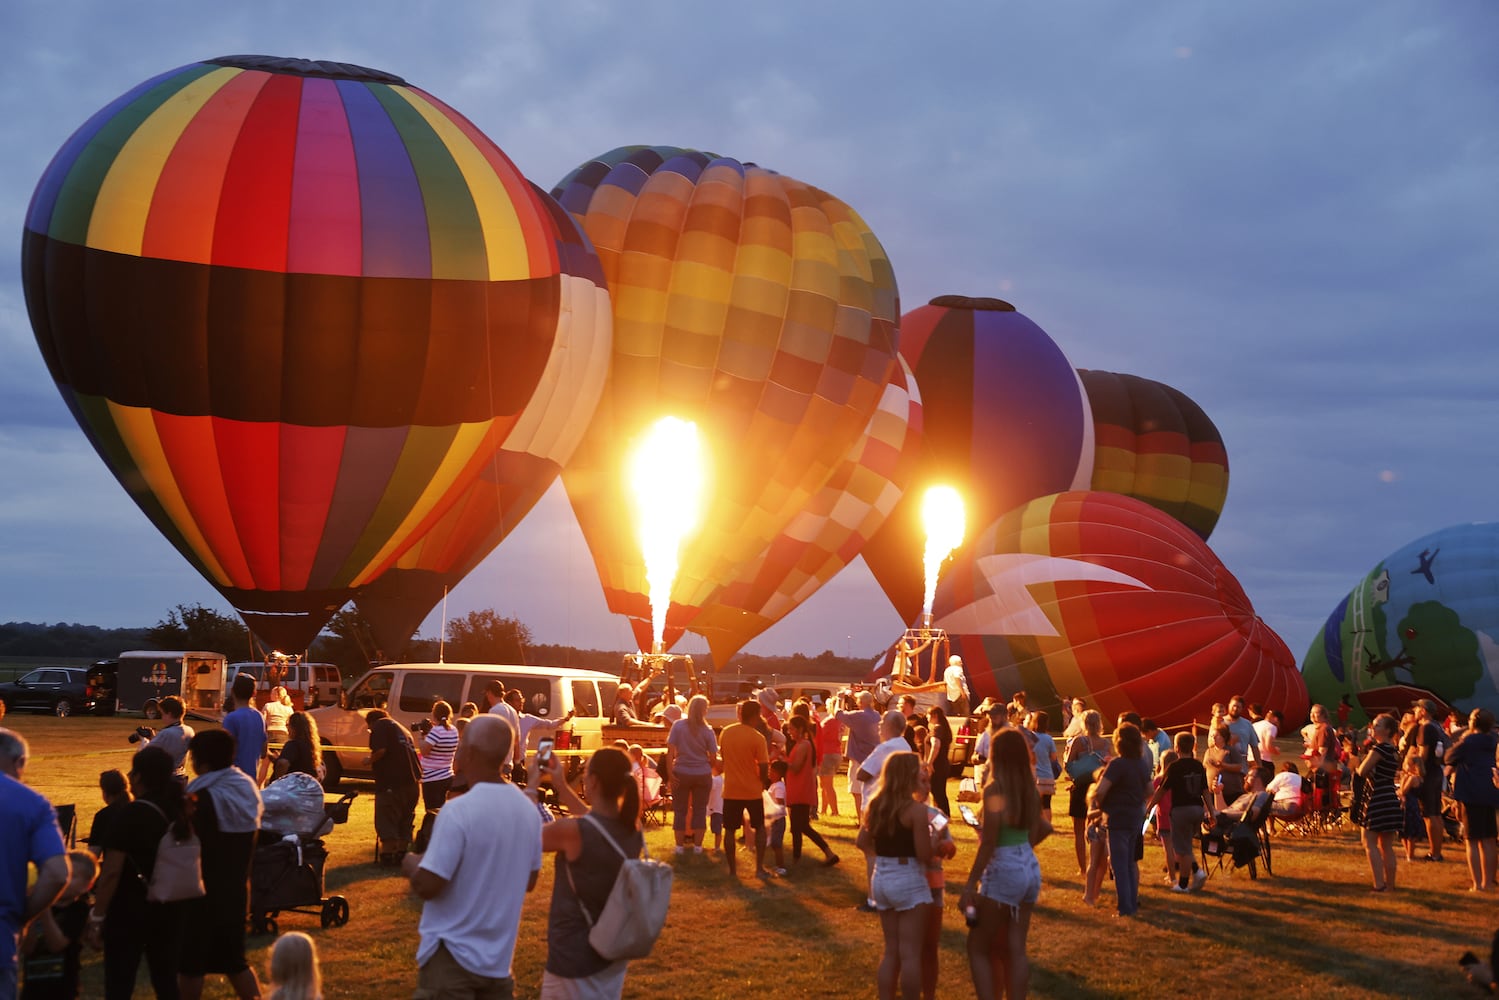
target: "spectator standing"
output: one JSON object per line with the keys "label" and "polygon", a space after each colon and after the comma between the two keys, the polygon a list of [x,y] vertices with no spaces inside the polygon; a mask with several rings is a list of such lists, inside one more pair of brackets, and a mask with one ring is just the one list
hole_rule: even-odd
{"label": "spectator standing", "polygon": [[1145,815],[1145,804],[1151,793],[1150,759],[1143,752],[1143,741],[1139,729],[1131,722],[1116,728],[1114,735],[1115,756],[1105,766],[1103,773],[1090,793],[1090,805],[1104,816],[1117,894],[1118,914],[1127,918],[1136,914],[1139,902],[1139,862],[1143,845],[1142,832]]}
{"label": "spectator standing", "polygon": [[677,855],[684,854],[690,846],[696,854],[702,854],[707,826],[708,800],[712,787],[713,761],[718,752],[718,741],[706,720],[708,699],[700,694],[692,697],[688,703],[686,717],[671,724],[667,742],[667,765],[673,796],[673,829]]}
{"label": "spectator standing", "polygon": [[1052,812],[1052,799],[1055,791],[1056,781],[1061,772],[1055,740],[1049,733],[1049,714],[1043,710],[1031,712],[1029,730],[1036,736],[1031,748],[1035,765],[1034,771],[1039,797],[1042,818],[1050,825]]}
{"label": "spectator standing", "polygon": [[839,768],[843,762],[842,747],[842,726],[836,717],[836,706],[842,704],[842,697],[829,706],[830,710],[822,720],[816,723],[817,777],[821,800],[819,810],[820,816],[839,816],[839,809],[835,783]]}
{"label": "spectator standing", "polygon": [[506,692],[503,684],[498,680],[492,680],[486,685],[483,695],[485,703],[484,711],[502,718],[509,724],[512,733],[516,734],[511,751],[511,756],[505,765],[505,775],[508,779],[516,768],[524,764],[524,749],[518,737],[521,728],[519,714],[505,699]]}
{"label": "spectator standing", "polygon": [[824,839],[811,825],[811,815],[817,800],[816,771],[816,750],[812,735],[815,725],[809,718],[793,716],[789,724],[790,733],[785,784],[792,843],[792,862],[797,863],[801,857],[804,836],[824,852],[823,864],[829,866],[836,864],[839,859]]}
{"label": "spectator standing", "polygon": [[260,763],[266,754],[267,740],[265,719],[253,706],[256,679],[247,674],[242,673],[235,676],[232,689],[235,708],[224,716],[221,727],[234,737],[236,745],[234,765],[253,779],[258,779],[260,774]]}
{"label": "spectator standing", "polygon": [[183,904],[151,902],[146,899],[147,883],[154,871],[157,846],[170,826],[178,839],[185,839],[190,831],[183,784],[177,779],[170,755],[156,747],[145,747],[134,754],[128,776],[134,799],[107,828],[102,865],[86,939],[92,946],[103,946],[105,1000],[131,1000],[141,958],[146,960],[153,990],[158,997],[178,998],[178,967],[181,949]]}
{"label": "spectator standing", "polygon": [[1495,717],[1487,708],[1475,708],[1470,714],[1468,731],[1446,752],[1445,763],[1453,769],[1453,796],[1460,805],[1472,891],[1487,892],[1496,888],[1496,856],[1499,852],[1499,831],[1496,827],[1496,807],[1499,803],[1499,788],[1495,787],[1496,750],[1499,746],[1495,736]]}
{"label": "spectator standing", "polygon": [[[611,961],[598,954],[587,941],[590,928],[603,909],[626,858],[639,858],[645,843],[640,827],[641,805],[627,755],[606,746],[591,756],[583,779],[584,801],[568,786],[560,758],[553,758],[550,774],[553,785],[570,815],[542,827],[541,848],[556,855],[553,891],[548,917],[546,966],[540,994],[542,1000],[572,1000],[576,998],[620,998],[628,968],[627,960]],[[536,787],[536,765],[533,760],[530,786]]]}
{"label": "spectator standing", "polygon": [[1252,766],[1260,763],[1263,759],[1260,755],[1260,741],[1253,724],[1244,714],[1246,703],[1243,695],[1233,695],[1227,706],[1227,725],[1232,735],[1236,748]]}
{"label": "spectator standing", "polygon": [[1087,711],[1086,702],[1081,698],[1074,698],[1071,703],[1071,716],[1064,729],[1063,739],[1069,741],[1085,732],[1085,726],[1084,717]]}
{"label": "spectator standing", "polygon": [[369,727],[370,763],[376,787],[374,817],[377,840],[377,863],[387,867],[399,864],[410,844],[419,789],[420,770],[414,747],[405,728],[390,718],[383,709],[371,709],[366,716]]}
{"label": "spectator standing", "polygon": [[939,706],[928,710],[929,732],[925,760],[929,770],[931,804],[946,816],[951,816],[951,806],[946,792],[951,773],[951,761],[950,756],[953,744],[953,732],[945,711]]}
{"label": "spectator standing", "polygon": [[[69,880],[69,866],[55,812],[48,799],[21,783],[30,749],[22,736],[8,729],[0,728],[0,997],[15,997],[17,982],[17,946],[20,936],[31,922],[55,903]],[[27,887],[31,867],[36,866],[37,876],[29,891]]]}
{"label": "spectator standing", "polygon": [[1264,717],[1253,722],[1255,732],[1261,760],[1273,761],[1276,755],[1275,745],[1282,719],[1281,713],[1277,710],[1271,708]]}
{"label": "spectator standing", "polygon": [[1170,836],[1169,848],[1176,862],[1174,869],[1177,877],[1174,891],[1200,890],[1208,875],[1198,864],[1194,851],[1194,837],[1201,828],[1204,816],[1209,807],[1209,785],[1205,767],[1195,757],[1195,734],[1189,730],[1177,734],[1175,744],[1175,759],[1166,769],[1161,781],[1146,804],[1147,809],[1169,802],[1168,821]]}
{"label": "spectator standing", "polygon": [[570,710],[561,718],[551,719],[526,712],[523,693],[517,688],[509,688],[505,695],[505,700],[517,714],[518,724],[518,744],[522,757],[531,745],[531,734],[536,733],[555,734],[556,730],[570,722],[574,716],[574,712]]}
{"label": "spectator standing", "polygon": [[186,1000],[198,1000],[207,974],[225,974],[240,1000],[260,997],[259,982],[245,955],[245,934],[251,862],[262,813],[262,803],[257,783],[233,766],[235,748],[232,736],[221,730],[207,730],[194,736],[189,751],[196,778],[186,789],[193,802],[192,824],[201,844],[201,867],[205,896],[183,902],[183,941],[178,980],[180,996]]}
{"label": "spectator standing", "polygon": [[1422,767],[1422,783],[1419,795],[1421,811],[1427,833],[1429,849],[1423,860],[1438,862],[1444,860],[1442,849],[1445,832],[1441,813],[1446,735],[1437,723],[1440,710],[1431,699],[1421,699],[1415,704],[1416,721],[1418,728],[1416,741]]}
{"label": "spectator standing", "polygon": [[[890,709],[881,719],[879,730],[881,740],[857,768],[857,777],[862,787],[866,789],[870,799],[876,792],[885,760],[895,753],[911,752],[904,738],[906,719],[898,709]],[[872,889],[877,856],[866,850],[866,871],[870,892],[860,909],[866,912],[873,912],[879,908]],[[926,783],[929,790],[929,778]]]}
{"label": "spectator standing", "polygon": [[421,794],[425,814],[437,813],[443,806],[454,781],[454,758],[459,742],[458,730],[452,723],[452,707],[446,701],[439,699],[433,705],[427,730],[417,746],[421,765]]}
{"label": "spectator standing", "polygon": [[[857,694],[857,709],[836,712],[834,716],[840,724],[848,729],[847,743],[845,755],[848,761],[848,786],[854,802],[856,813],[862,813],[862,805],[865,789],[857,776],[860,766],[881,740],[879,733],[881,716],[873,707],[873,694],[865,689]],[[847,703],[840,699],[840,704]]]}
{"label": "spectator standing", "polygon": [[159,707],[165,724],[151,740],[150,744],[166,751],[172,757],[177,774],[185,774],[184,765],[188,750],[188,746],[195,733],[193,728],[184,724],[185,704],[179,696],[171,695],[160,700]]}
{"label": "spectator standing", "polygon": [[1375,718],[1371,728],[1374,741],[1357,765],[1356,774],[1364,784],[1361,815],[1354,817],[1362,829],[1362,837],[1370,865],[1374,892],[1392,890],[1395,886],[1397,859],[1394,850],[1394,834],[1402,825],[1402,812],[1396,785],[1399,768],[1399,756],[1393,741],[1397,730],[1396,720],[1387,713]]}
{"label": "spectator standing", "polygon": [[292,699],[284,686],[278,684],[271,688],[263,708],[268,741],[279,743],[284,742],[288,736],[287,722],[295,710]]}
{"label": "spectator standing", "polygon": [[99,777],[99,786],[104,805],[94,816],[85,841],[89,849],[97,857],[102,855],[108,827],[132,800],[124,774],[116,769],[102,771]]}
{"label": "spectator standing", "polygon": [[[419,928],[417,996],[507,998],[513,995],[512,961],[525,894],[534,889],[541,865],[541,816],[534,803],[504,777],[504,768],[511,762],[516,733],[505,719],[487,715],[474,718],[464,729],[455,758],[456,772],[469,791],[448,803],[438,815],[426,853],[406,855],[401,866],[414,891],[424,902]],[[559,790],[567,788],[565,781],[555,780]]]}
{"label": "spectator standing", "polygon": [[[1085,710],[1073,718],[1082,725],[1083,732],[1068,741],[1064,757],[1064,770],[1075,762],[1084,761],[1091,754],[1097,756],[1098,766],[1078,775],[1071,775],[1068,813],[1072,820],[1078,871],[1081,876],[1092,870],[1088,857],[1086,838],[1086,822],[1088,815],[1088,792],[1097,774],[1112,753],[1112,748],[1102,735],[1102,716],[1095,710]],[[1084,896],[1091,903],[1096,889]],[[1101,846],[1096,853],[1102,854]]]}
{"label": "spectator standing", "polygon": [[[994,740],[992,777],[984,790],[984,819],[980,843],[960,901],[965,914],[973,913],[966,949],[976,994],[982,1000],[998,996],[1023,997],[1028,987],[1029,969],[1026,945],[1030,920],[1041,886],[1041,870],[1033,848],[1051,833],[1051,824],[1041,817],[1040,801],[1033,778],[1029,748],[1021,732],[1014,730],[999,733]],[[996,972],[1003,981],[996,984]]]}
{"label": "spectator standing", "polygon": [[288,719],[288,737],[277,758],[273,771],[273,778],[280,778],[292,773],[305,773],[320,781],[324,778],[321,744],[316,722],[313,716],[304,712],[296,712]]}
{"label": "spectator standing", "polygon": [[973,754],[976,784],[981,788],[986,784],[992,743],[994,736],[1009,725],[1007,704],[994,700],[980,706],[981,713],[986,719],[988,724],[975,740]]}
{"label": "spectator standing", "polygon": [[[917,755],[905,749],[884,755],[878,784],[869,801],[857,839],[858,847],[875,860],[870,893],[880,914],[884,948],[876,979],[880,1000],[893,1000],[898,991],[903,1000],[916,1000],[920,994],[922,979],[922,953],[932,898],[927,876],[933,854],[925,804],[921,801],[930,785]],[[897,710],[891,713],[900,719],[903,733],[904,719]]]}
{"label": "spectator standing", "polygon": [[1220,725],[1210,730],[1209,736],[1210,744],[1203,761],[1207,773],[1210,791],[1221,797],[1218,808],[1236,800],[1243,793],[1247,769],[1246,764],[1236,745],[1231,742],[1232,734],[1228,726]]}
{"label": "spectator standing", "polygon": [[739,722],[726,727],[719,736],[719,744],[724,773],[723,799],[724,827],[728,834],[725,856],[730,876],[737,876],[735,835],[747,813],[755,838],[755,876],[766,879],[771,876],[764,866],[766,836],[763,792],[768,782],[769,748],[766,740],[753,723],[759,721],[760,704],[748,699],[740,703],[738,711]]}

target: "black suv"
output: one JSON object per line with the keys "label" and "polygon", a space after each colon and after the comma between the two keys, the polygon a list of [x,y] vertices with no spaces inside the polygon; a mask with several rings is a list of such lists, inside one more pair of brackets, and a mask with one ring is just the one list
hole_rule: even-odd
{"label": "black suv", "polygon": [[77,712],[91,712],[97,709],[106,711],[113,707],[112,701],[108,704],[103,691],[89,682],[89,671],[84,668],[57,666],[44,666],[27,673],[13,682],[0,684],[0,701],[4,702],[7,710],[40,710],[52,712],[62,718]]}

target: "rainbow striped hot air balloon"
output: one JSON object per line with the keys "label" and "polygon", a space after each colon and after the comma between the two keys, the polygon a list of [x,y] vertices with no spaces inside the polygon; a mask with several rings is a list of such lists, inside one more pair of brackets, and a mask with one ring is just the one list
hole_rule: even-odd
{"label": "rainbow striped hot air balloon", "polygon": [[612,610],[630,617],[641,648],[649,648],[652,627],[643,566],[621,464],[644,429],[665,415],[695,422],[712,464],[701,528],[684,546],[667,616],[669,645],[705,606],[720,582],[737,578],[815,497],[863,435],[896,366],[898,299],[892,266],[875,236],[854,210],[826,192],[759,166],[689,149],[635,146],[613,150],[571,172],[552,192],[594,241],[609,284],[614,316],[614,355],[608,383],[595,420],[562,476]]}
{"label": "rainbow striped hot air balloon", "polygon": [[937,626],[950,632],[954,652],[962,653],[975,697],[1009,695],[1025,689],[1028,704],[1059,716],[1059,696],[1083,696],[1109,720],[1133,710],[1165,727],[1208,721],[1213,701],[1224,702],[1236,694],[1282,711],[1288,724],[1299,724],[1308,711],[1307,689],[1285,642],[1258,617],[1240,585],[1199,537],[1184,525],[1142,501],[1110,492],[1070,492],[1038,499],[1013,510],[983,532],[941,580],[934,608]]}
{"label": "rainbow striped hot air balloon", "polygon": [[1134,496],[1179,519],[1206,541],[1217,523],[1226,499],[1229,471],[1226,451],[1219,431],[1199,405],[1174,387],[1138,376],[1100,371],[1078,370],[1093,414],[1096,449],[1091,488]]}
{"label": "rainbow striped hot air balloon", "polygon": [[1063,351],[1040,327],[1001,299],[942,296],[902,317],[901,354],[913,370],[922,393],[924,430],[921,456],[907,495],[863,550],[865,561],[905,623],[915,624],[924,600],[923,551],[926,537],[920,506],[928,487],[941,484],[955,488],[964,501],[967,539],[1019,504],[1044,495],[1088,486],[1093,466],[1093,424],[1081,383]]}
{"label": "rainbow striped hot air balloon", "polygon": [[270,644],[301,649],[356,587],[376,576],[471,483],[532,396],[553,347],[561,295],[556,227],[539,199],[503,153],[462,115],[392,74],[342,64],[236,55],[190,64],[145,81],[91,117],[63,146],[35,189],[23,237],[23,280],[33,327],[50,372],[91,442],[148,517]]}

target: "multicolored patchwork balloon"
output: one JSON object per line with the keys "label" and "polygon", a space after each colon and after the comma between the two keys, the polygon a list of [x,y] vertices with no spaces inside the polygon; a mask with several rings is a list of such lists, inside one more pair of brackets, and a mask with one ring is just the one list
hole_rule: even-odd
{"label": "multicolored patchwork balloon", "polygon": [[554,199],[532,185],[557,227],[562,296],[556,339],[538,387],[501,447],[486,461],[482,472],[451,509],[389,568],[360,590],[356,601],[385,660],[398,657],[419,626],[444,595],[495,550],[548,490],[575,450],[597,407],[611,358],[612,323],[608,295],[599,260],[586,236]]}
{"label": "multicolored patchwork balloon", "polygon": [[1220,432],[1198,404],[1173,387],[1136,375],[1079,369],[1093,416],[1095,452],[1091,489],[1132,495],[1179,519],[1205,540],[1209,537],[1224,507],[1228,485],[1228,460]]}
{"label": "multicolored patchwork balloon", "polygon": [[1240,584],[1199,537],[1179,521],[1135,498],[1104,492],[1068,492],[1035,500],[1015,509],[985,530],[939,583],[934,624],[949,631],[954,652],[963,656],[975,697],[1005,696],[1025,689],[1028,704],[1059,718],[1060,698],[1082,696],[1111,722],[1120,713],[1133,710],[1167,728],[1209,720],[1212,704],[1237,695],[1282,711],[1288,724],[1299,725],[1308,712],[1308,691],[1284,642],[1255,613]]}
{"label": "multicolored patchwork balloon", "polygon": [[599,253],[611,292],[614,320],[614,361],[598,415],[562,478],[593,556],[610,610],[630,616],[643,649],[651,638],[644,570],[623,479],[623,459],[645,427],[664,415],[694,421],[712,462],[701,530],[684,546],[667,622],[673,638],[710,602],[714,589],[759,556],[821,489],[864,432],[896,367],[898,296],[892,267],[880,243],[857,213],[829,193],[761,167],[708,153],[671,147],[618,148],[581,166],[559,182],[552,193],[580,223]]}
{"label": "multicolored patchwork balloon", "polygon": [[901,498],[915,466],[921,438],[921,402],[914,378],[902,360],[863,436],[820,491],[754,563],[745,566],[739,577],[725,582],[695,618],[689,629],[706,637],[715,663],[723,664],[749,640],[790,613],[851,562]]}
{"label": "multicolored patchwork balloon", "polygon": [[94,446],[149,518],[265,639],[283,649],[303,649],[329,615],[443,514],[513,428],[551,357],[561,296],[556,227],[542,202],[499,148],[452,108],[391,74],[343,64],[236,55],[187,65],[145,81],[98,112],[67,141],[43,175],[28,211],[23,241],[23,280],[33,328],[52,377]]}
{"label": "multicolored patchwork balloon", "polygon": [[901,353],[921,386],[924,425],[922,455],[906,497],[862,551],[867,564],[905,623],[914,624],[922,609],[924,585],[922,556],[926,540],[920,505],[928,487],[941,484],[955,488],[965,503],[966,539],[1018,505],[1039,496],[1088,487],[1093,469],[1093,423],[1083,388],[1067,356],[1039,326],[1000,299],[942,296],[906,314],[901,321]]}

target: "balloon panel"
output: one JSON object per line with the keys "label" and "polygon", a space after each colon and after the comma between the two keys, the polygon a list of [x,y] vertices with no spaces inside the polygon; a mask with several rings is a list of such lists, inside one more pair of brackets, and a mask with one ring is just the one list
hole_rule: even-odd
{"label": "balloon panel", "polygon": [[1093,414],[1096,454],[1091,488],[1134,496],[1177,518],[1205,539],[1210,536],[1225,503],[1228,481],[1227,454],[1217,428],[1196,403],[1173,387],[1137,376],[1099,371],[1079,370]]}
{"label": "balloon panel", "polygon": [[1499,523],[1475,523],[1448,527],[1405,544],[1382,560],[1339,602],[1306,654],[1301,667],[1312,699],[1331,708],[1346,694],[1358,719],[1430,695],[1465,714],[1480,707],[1499,712]]}
{"label": "balloon panel", "polygon": [[138,504],[189,560],[241,610],[319,614],[394,558],[410,537],[435,520],[506,436],[536,385],[551,352],[560,300],[555,225],[505,155],[458,113],[394,76],[357,67],[262,57],[226,57],[180,68],[147,81],[94,115],[60,150],[35,189],[23,237],[23,282],[34,331],[50,372],[91,440]]}
{"label": "balloon panel", "polygon": [[1238,694],[1282,711],[1288,721],[1305,717],[1307,697],[1288,648],[1257,616],[1238,582],[1195,534],[1175,519],[1136,499],[1101,492],[1071,492],[1035,500],[1010,512],[981,534],[939,584],[935,623],[954,636],[954,650],[962,653],[976,696],[1010,696],[1017,688],[1028,691],[1028,703],[1059,718],[1060,696],[1082,696],[1110,720],[1127,710],[1170,727],[1208,719],[1212,703]]}
{"label": "balloon panel", "polygon": [[865,561],[905,622],[914,623],[921,610],[924,586],[922,555],[926,539],[920,507],[927,487],[943,483],[957,488],[965,503],[966,539],[1013,508],[1035,497],[1088,486],[1093,469],[1092,421],[1081,384],[1067,357],[1039,326],[1000,300],[942,297],[903,316],[901,354],[913,369],[923,397],[924,440],[921,458],[908,494],[864,549]]}
{"label": "balloon panel", "polygon": [[622,461],[645,428],[664,415],[695,421],[710,459],[710,494],[699,531],[684,547],[667,621],[680,629],[710,602],[713,589],[759,555],[822,487],[864,432],[895,366],[898,305],[893,269],[864,220],[836,198],[792,178],[717,155],[671,147],[624,147],[583,165],[563,179],[552,192],[594,241],[610,288],[614,319],[614,358],[604,400],[580,448],[562,475],[612,610],[648,622],[644,572],[624,490]]}

